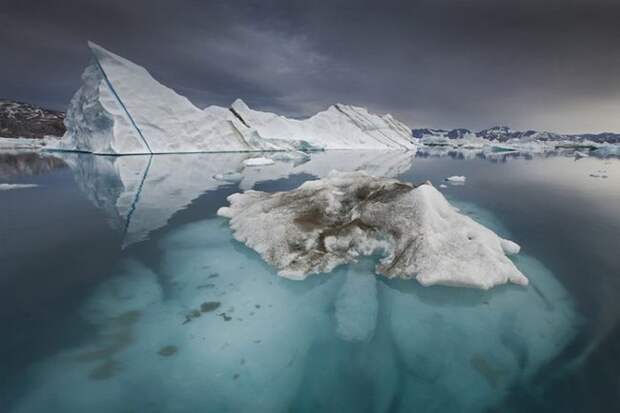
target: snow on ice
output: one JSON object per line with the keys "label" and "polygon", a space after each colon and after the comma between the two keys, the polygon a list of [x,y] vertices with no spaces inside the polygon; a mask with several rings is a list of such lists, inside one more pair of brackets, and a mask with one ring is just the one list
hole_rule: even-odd
{"label": "snow on ice", "polygon": [[339,265],[354,262],[362,255],[382,254],[376,272],[390,278],[415,278],[424,286],[437,284],[472,287],[486,289],[509,282],[527,286],[528,280],[506,256],[519,253],[519,245],[499,237],[495,233],[460,213],[429,183],[416,186],[390,179],[373,177],[362,172],[348,173],[334,172],[324,179],[306,182],[295,190],[270,194],[252,190],[228,196],[230,206],[221,208],[217,214],[229,218],[235,238],[255,250],[283,276],[292,279],[303,279],[310,274],[331,271]]}

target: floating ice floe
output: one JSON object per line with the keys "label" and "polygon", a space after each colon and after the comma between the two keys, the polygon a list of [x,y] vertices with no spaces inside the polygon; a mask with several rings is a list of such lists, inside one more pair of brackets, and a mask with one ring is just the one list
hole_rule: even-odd
{"label": "floating ice floe", "polygon": [[444,184],[440,184],[439,187],[442,188],[448,188],[448,186]]}
{"label": "floating ice floe", "polygon": [[393,149],[406,150],[415,149],[409,128],[389,115],[380,116],[369,113],[365,109],[346,105],[336,105],[305,120],[293,120],[270,113],[251,110],[243,101],[238,100],[229,108],[215,106],[199,109],[186,98],[155,80],[144,68],[89,42],[93,59],[82,75],[82,85],[72,99],[65,118],[67,130],[62,142],[55,149],[73,150],[103,154],[139,154],[160,153],[285,151],[331,149]]}
{"label": "floating ice floe", "polygon": [[243,179],[243,175],[241,173],[233,172],[229,172],[227,173],[219,173],[214,175],[213,177],[215,180],[227,182],[239,182]]}
{"label": "floating ice floe", "polygon": [[271,194],[252,190],[228,196],[230,207],[219,208],[218,215],[229,218],[235,238],[255,250],[283,276],[292,279],[302,279],[313,273],[329,272],[339,265],[357,261],[359,256],[378,254],[383,256],[375,271],[389,278],[415,278],[424,286],[437,284],[473,287],[485,289],[509,282],[527,286],[528,280],[505,255],[518,254],[520,247],[513,242],[498,237],[495,233],[460,213],[429,183],[416,186],[390,179],[372,177],[362,172],[352,173],[333,172],[327,179],[306,182],[295,190]]}
{"label": "floating ice floe", "polygon": [[464,176],[451,176],[444,179],[447,181],[454,184],[462,184],[466,182],[466,177]]}
{"label": "floating ice floe", "polygon": [[620,156],[620,144],[603,144],[594,150],[593,154],[602,157]]}
{"label": "floating ice floe", "polygon": [[274,163],[273,159],[263,157],[259,157],[257,158],[250,158],[243,161],[243,164],[250,167],[255,166],[260,166],[273,165]]}
{"label": "floating ice floe", "polygon": [[0,183],[0,191],[5,191],[19,189],[21,189],[34,188],[39,186],[35,184],[14,184]]}
{"label": "floating ice floe", "polygon": [[578,159],[585,158],[589,157],[589,154],[583,152],[577,151],[576,150],[574,157],[575,155],[575,159]]}

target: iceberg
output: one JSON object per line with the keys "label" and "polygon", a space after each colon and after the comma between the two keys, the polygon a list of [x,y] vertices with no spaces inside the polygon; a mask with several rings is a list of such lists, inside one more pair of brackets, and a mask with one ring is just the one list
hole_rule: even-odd
{"label": "iceberg", "polygon": [[130,154],[278,150],[290,149],[282,143],[276,144],[260,138],[225,108],[212,106],[202,110],[196,107],[186,98],[157,82],[144,68],[116,55],[93,43],[88,43],[92,53],[92,61],[82,75],[82,85],[72,99],[65,120],[67,131],[65,135],[63,148],[102,154]]}
{"label": "iceberg", "polygon": [[380,116],[371,114],[364,109],[345,105],[336,105],[304,121],[292,120],[273,114],[251,110],[243,101],[237,100],[230,108],[211,106],[204,109],[198,108],[187,99],[154,79],[146,69],[89,41],[92,59],[82,76],[82,85],[72,98],[65,120],[67,130],[61,143],[54,149],[80,151],[101,154],[145,154],[203,152],[239,152],[335,149],[415,149],[409,128],[389,115]]}
{"label": "iceberg", "polygon": [[256,130],[260,136],[285,141],[291,140],[308,142],[311,147],[325,149],[397,149],[406,150],[415,149],[410,130],[407,126],[393,118],[390,114],[380,116],[370,113],[364,108],[340,104],[335,104],[311,117],[303,120],[291,119],[274,114],[250,109],[244,102],[238,99],[232,104],[231,109],[249,126]]}
{"label": "iceberg", "polygon": [[230,206],[218,209],[218,215],[229,218],[234,237],[259,253],[261,257],[276,268],[280,276],[292,279],[305,279],[309,274],[330,272],[339,265],[356,262],[360,256],[383,255],[374,271],[389,278],[415,279],[425,286],[434,285],[461,286],[485,289],[509,282],[520,285],[528,285],[528,280],[506,256],[517,254],[521,248],[513,242],[502,238],[452,207],[440,192],[429,183],[416,186],[391,179],[373,177],[363,172],[346,173],[334,172],[324,179],[306,182],[296,189],[287,192],[269,193],[251,190],[229,196]]}

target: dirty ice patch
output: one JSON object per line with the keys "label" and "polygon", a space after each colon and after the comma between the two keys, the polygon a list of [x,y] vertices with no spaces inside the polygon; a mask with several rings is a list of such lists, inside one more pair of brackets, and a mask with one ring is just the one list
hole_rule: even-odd
{"label": "dirty ice patch", "polygon": [[527,279],[506,256],[519,252],[520,247],[513,242],[499,237],[492,231],[460,213],[429,183],[416,186],[391,179],[374,177],[362,172],[347,173],[333,172],[327,178],[306,182],[291,191],[272,193],[251,190],[229,196],[230,207],[219,208],[218,215],[230,218],[230,226],[236,238],[260,254],[263,259],[276,268],[281,276],[292,279],[303,279],[312,274],[331,271],[339,265],[356,262],[360,256],[382,255],[374,271],[389,278],[413,278],[425,286],[436,284],[487,289],[508,282],[527,286]]}

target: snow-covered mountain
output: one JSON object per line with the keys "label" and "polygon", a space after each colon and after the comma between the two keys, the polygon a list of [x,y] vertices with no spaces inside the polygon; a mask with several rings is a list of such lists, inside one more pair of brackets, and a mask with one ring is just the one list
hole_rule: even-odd
{"label": "snow-covered mountain", "polygon": [[338,104],[305,120],[293,120],[274,114],[252,110],[239,99],[229,108],[210,106],[203,110],[196,107],[186,98],[156,81],[144,68],[110,52],[93,43],[88,43],[94,57],[82,76],[82,85],[71,101],[65,121],[67,128],[62,148],[104,154],[177,153],[187,152],[272,151],[339,149],[415,149],[409,128],[389,115],[379,116],[357,107]]}
{"label": "snow-covered mountain", "polygon": [[555,141],[607,143],[620,143],[620,134],[607,132],[596,134],[561,134],[545,131],[537,131],[533,130],[521,131],[517,131],[505,126],[496,126],[476,132],[461,128],[452,130],[421,128],[412,130],[412,136],[422,141],[438,143],[445,139],[466,139],[479,138],[494,142],[507,142],[512,140],[525,141],[551,142]]}
{"label": "snow-covered mountain", "polygon": [[9,138],[19,138],[42,139],[49,136],[62,136],[65,132],[64,119],[65,115],[61,112],[45,109],[26,103],[0,99],[0,137]]}

